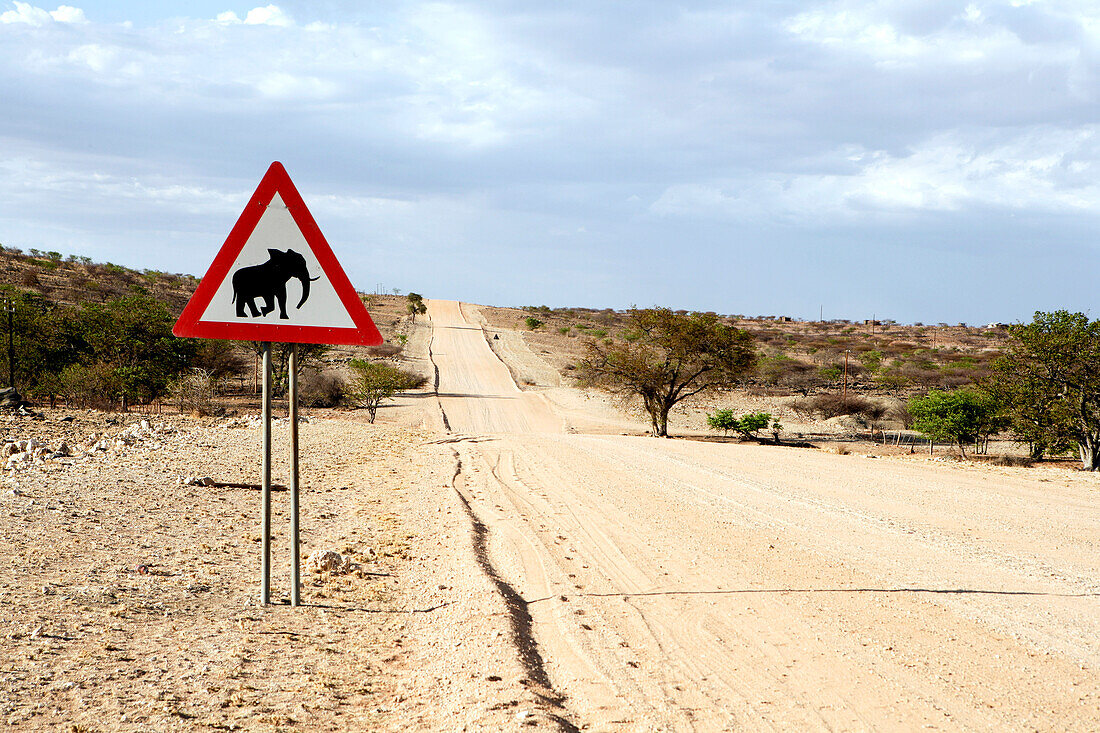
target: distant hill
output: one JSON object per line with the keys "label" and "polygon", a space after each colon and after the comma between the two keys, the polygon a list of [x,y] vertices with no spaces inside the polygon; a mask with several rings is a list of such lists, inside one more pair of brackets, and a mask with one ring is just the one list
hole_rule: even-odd
{"label": "distant hill", "polygon": [[200,280],[192,275],[166,273],[153,270],[138,271],[110,263],[96,263],[87,258],[71,256],[65,257],[57,252],[41,252],[34,250],[24,253],[17,249],[5,247],[0,250],[0,285],[36,293],[47,301],[73,306],[88,302],[105,302],[138,291],[147,293],[166,303],[173,314],[180,313]]}
{"label": "distant hill", "polygon": [[[180,314],[199,283],[200,278],[193,275],[147,270],[139,271],[111,263],[96,263],[85,257],[65,256],[57,252],[42,252],[33,249],[25,253],[12,247],[0,247],[0,288],[9,287],[39,295],[48,302],[77,307],[83,303],[103,303],[137,292],[143,292],[165,303],[173,317]],[[407,330],[406,298],[398,295],[375,294],[363,295],[368,311],[386,340],[392,342]]]}

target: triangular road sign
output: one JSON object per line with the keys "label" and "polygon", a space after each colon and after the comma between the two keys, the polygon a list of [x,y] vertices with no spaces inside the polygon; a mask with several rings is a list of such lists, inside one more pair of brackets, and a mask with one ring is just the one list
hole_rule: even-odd
{"label": "triangular road sign", "polygon": [[273,162],[172,330],[180,337],[323,344],[378,345],[384,341],[281,163]]}

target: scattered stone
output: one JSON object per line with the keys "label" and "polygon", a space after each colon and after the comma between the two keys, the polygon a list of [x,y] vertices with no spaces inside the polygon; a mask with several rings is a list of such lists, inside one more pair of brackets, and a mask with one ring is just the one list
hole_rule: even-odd
{"label": "scattered stone", "polygon": [[307,560],[307,566],[312,573],[318,574],[326,572],[336,575],[348,573],[354,568],[349,556],[343,556],[338,552],[331,550],[318,550],[309,556]]}
{"label": "scattered stone", "polygon": [[17,408],[22,406],[23,402],[22,398],[14,387],[0,389],[0,407]]}

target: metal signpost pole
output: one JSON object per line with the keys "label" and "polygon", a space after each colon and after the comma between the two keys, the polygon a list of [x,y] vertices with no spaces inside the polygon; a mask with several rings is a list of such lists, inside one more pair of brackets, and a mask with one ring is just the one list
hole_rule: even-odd
{"label": "metal signpost pole", "polygon": [[300,558],[299,525],[299,456],[298,433],[298,415],[297,344],[292,344],[289,360],[289,403],[291,442],[291,471],[290,482],[291,504],[291,561],[292,565],[291,606],[300,606]]}
{"label": "metal signpost pole", "polygon": [[266,606],[270,601],[271,522],[271,342],[262,342],[262,474],[261,482],[262,496],[262,522],[261,605]]}

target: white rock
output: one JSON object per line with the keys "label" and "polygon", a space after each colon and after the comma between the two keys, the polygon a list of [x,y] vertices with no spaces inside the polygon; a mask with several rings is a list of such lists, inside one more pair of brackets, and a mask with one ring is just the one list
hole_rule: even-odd
{"label": "white rock", "polygon": [[310,572],[316,573],[329,572],[333,574],[342,574],[350,571],[352,566],[350,558],[343,556],[338,552],[331,550],[319,550],[311,554],[307,560],[307,567]]}

